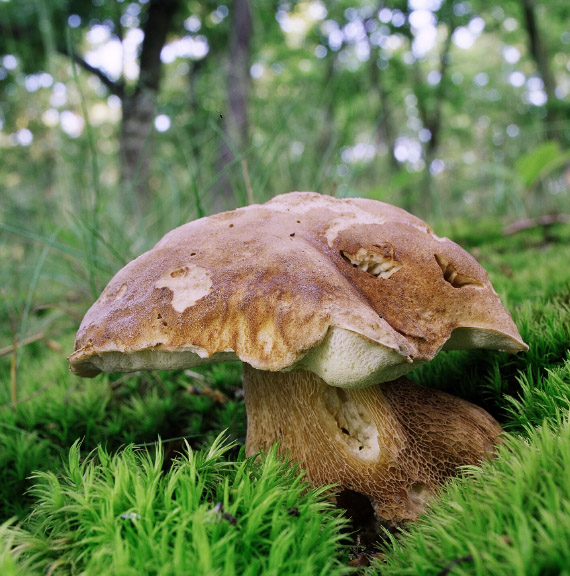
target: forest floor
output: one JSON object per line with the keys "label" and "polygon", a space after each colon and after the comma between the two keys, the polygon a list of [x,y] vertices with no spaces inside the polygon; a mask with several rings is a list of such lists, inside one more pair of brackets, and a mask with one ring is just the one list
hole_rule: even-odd
{"label": "forest floor", "polygon": [[334,509],[323,490],[311,489],[272,451],[259,462],[243,456],[246,420],[239,364],[221,364],[189,371],[140,373],[81,381],[69,373],[66,358],[73,346],[73,329],[59,330],[56,338],[51,337],[49,324],[24,346],[0,350],[0,433],[0,575],[71,574],[301,575],[341,575],[352,569],[376,575],[448,574],[507,575],[570,574],[570,421],[570,226],[561,222],[547,230],[536,228],[505,237],[495,222],[475,227],[457,223],[442,232],[473,253],[489,273],[492,283],[511,313],[530,351],[513,356],[498,352],[462,351],[443,353],[411,374],[421,385],[444,390],[481,405],[498,419],[506,433],[495,460],[461,471],[419,521],[394,534],[384,534],[376,549],[362,549],[341,511]]}

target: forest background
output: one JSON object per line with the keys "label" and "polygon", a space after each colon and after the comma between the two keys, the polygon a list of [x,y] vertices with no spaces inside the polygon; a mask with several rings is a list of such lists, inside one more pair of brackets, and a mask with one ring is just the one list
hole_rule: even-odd
{"label": "forest background", "polygon": [[[508,2],[419,0],[407,2],[236,2],[229,4],[175,0],[128,2],[55,0],[0,3],[0,89],[3,94],[0,117],[4,222],[24,222],[59,205],[74,210],[134,215],[148,212],[151,201],[180,202],[181,210],[172,210],[174,225],[203,213],[244,204],[249,188],[256,202],[290,190],[312,190],[339,195],[361,195],[393,202],[424,217],[506,215],[511,218],[557,210],[567,198],[568,175],[561,169],[567,162],[570,73],[570,7],[563,1],[512,0]],[[126,210],[112,210],[119,199]],[[73,162],[80,155],[86,162]]]}

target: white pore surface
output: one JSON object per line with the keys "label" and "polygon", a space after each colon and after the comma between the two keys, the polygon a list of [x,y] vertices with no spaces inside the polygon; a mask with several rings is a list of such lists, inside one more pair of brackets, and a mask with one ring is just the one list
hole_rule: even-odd
{"label": "white pore surface", "polygon": [[290,369],[295,370],[307,370],[314,373],[325,381],[328,385],[352,389],[364,388],[373,384],[393,380],[417,367],[421,363],[415,362],[395,351],[354,332],[337,327],[331,327],[321,344],[312,350]]}
{"label": "white pore surface", "polygon": [[[412,362],[408,357],[352,331],[337,327],[331,327],[322,342],[310,351],[300,360],[288,367],[285,371],[309,370],[320,377],[329,385],[342,388],[357,389],[395,379],[420,365],[419,361]],[[152,369],[166,370],[181,369],[218,362],[239,360],[236,354],[230,350],[208,357],[205,349],[189,346],[183,349],[165,350],[158,347],[130,353],[119,351],[106,351],[89,359],[89,363],[100,371],[110,373],[121,373]]]}
{"label": "white pore surface", "polygon": [[478,348],[498,350],[505,352],[517,352],[528,349],[528,346],[523,347],[520,342],[504,334],[497,332],[474,328],[457,328],[452,332],[451,336],[446,342],[443,347],[444,350],[453,350],[474,349]]}
{"label": "white pore surface", "polygon": [[183,369],[200,365],[218,362],[239,360],[234,352],[221,352],[208,358],[204,349],[196,348],[184,350],[168,351],[157,349],[148,349],[128,354],[118,351],[106,352],[89,360],[90,364],[103,372],[112,373],[122,373],[153,369],[154,370],[170,370]]}

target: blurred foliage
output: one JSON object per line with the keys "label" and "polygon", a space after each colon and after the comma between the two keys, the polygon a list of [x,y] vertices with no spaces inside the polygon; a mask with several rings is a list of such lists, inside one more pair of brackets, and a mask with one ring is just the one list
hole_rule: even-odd
{"label": "blurred foliage", "polygon": [[[254,27],[250,67],[252,82],[248,104],[250,140],[232,165],[220,171],[219,160],[224,139],[223,118],[228,107],[227,65],[233,5],[210,1],[183,0],[162,55],[163,80],[159,96],[150,185],[155,201],[141,211],[134,196],[126,204],[120,200],[134,192],[120,184],[119,138],[121,122],[120,82],[128,89],[137,79],[141,36],[150,0],[125,1],[97,0],[7,0],[0,3],[0,263],[0,347],[7,347],[48,331],[55,340],[78,322],[87,306],[117,269],[152,245],[168,230],[210,211],[215,204],[212,192],[223,173],[232,181],[236,206],[246,203],[248,182],[256,202],[290,190],[311,190],[343,196],[365,196],[402,205],[425,217],[443,233],[458,217],[473,224],[493,218],[507,222],[528,216],[567,211],[570,204],[568,136],[570,121],[553,124],[548,108],[568,110],[570,34],[567,29],[568,4],[560,1],[532,3],[539,34],[556,81],[556,101],[547,100],[520,2],[407,1],[373,2],[366,0],[251,2]],[[92,67],[72,65],[73,53]],[[20,366],[22,351],[16,351],[16,369]],[[462,227],[462,236],[469,235],[471,227]]]}
{"label": "blurred foliage", "polygon": [[[314,189],[324,193],[369,196],[402,205],[425,217],[491,213],[510,218],[563,209],[568,203],[567,148],[570,129],[568,120],[554,126],[547,111],[557,107],[568,119],[570,76],[568,60],[568,4],[560,1],[533,3],[540,33],[557,86],[556,101],[546,99],[540,72],[531,52],[520,1],[496,3],[474,2],[339,0],[325,4],[315,0],[299,2],[252,2],[254,25],[251,61],[252,87],[248,101],[251,144],[239,153],[246,161],[228,168],[238,206],[246,201],[245,169],[257,201],[294,189]],[[0,3],[0,146],[3,150],[0,174],[7,199],[0,212],[3,222],[25,221],[40,227],[45,211],[84,205],[97,192],[104,208],[114,208],[113,199],[130,191],[118,189],[118,139],[121,101],[113,91],[119,84],[132,85],[137,75],[141,33],[149,1],[8,0]],[[160,201],[166,188],[180,205],[174,224],[199,214],[198,201],[208,210],[214,203],[210,193],[219,177],[219,153],[224,136],[221,126],[227,106],[227,54],[232,4],[186,0],[181,6],[162,56],[164,75],[157,114],[169,119],[169,129],[155,134],[151,188]],[[526,157],[556,132],[559,159],[525,197],[528,181]],[[71,52],[79,56],[93,68],[72,75]]]}

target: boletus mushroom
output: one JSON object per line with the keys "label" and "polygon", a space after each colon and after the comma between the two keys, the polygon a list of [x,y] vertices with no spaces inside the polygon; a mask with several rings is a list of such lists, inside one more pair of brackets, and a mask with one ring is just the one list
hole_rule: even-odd
{"label": "boletus mushroom", "polygon": [[276,442],[302,465],[313,484],[335,483],[369,498],[378,518],[390,525],[414,519],[434,492],[461,465],[476,464],[490,454],[502,428],[485,410],[449,394],[422,388],[403,376],[444,349],[486,348],[512,352],[528,349],[482,268],[473,257],[449,239],[437,237],[425,222],[401,209],[381,202],[357,198],[339,199],[313,193],[291,193],[275,197],[271,201],[196,220],[169,232],[157,245],[118,272],[82,320],[69,364],[74,374],[91,377],[103,372],[126,372],[144,369],[176,369],[225,360],[241,359],[248,421],[247,452],[252,455]]}

